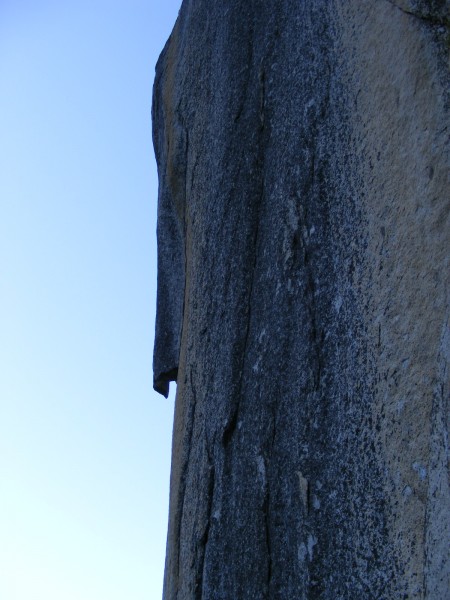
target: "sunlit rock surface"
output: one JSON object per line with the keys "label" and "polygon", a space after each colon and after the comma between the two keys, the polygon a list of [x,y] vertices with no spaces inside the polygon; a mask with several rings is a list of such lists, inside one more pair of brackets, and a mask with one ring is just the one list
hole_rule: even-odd
{"label": "sunlit rock surface", "polygon": [[155,388],[167,396],[169,381],[177,379],[168,539],[164,591],[164,600],[417,599],[443,600],[449,596],[450,509],[448,467],[449,377],[449,224],[448,139],[449,131],[448,2],[366,0],[227,0],[185,0],[174,28],[157,64],[153,104],[153,132],[160,179],[158,233],[158,297],[154,366]]}

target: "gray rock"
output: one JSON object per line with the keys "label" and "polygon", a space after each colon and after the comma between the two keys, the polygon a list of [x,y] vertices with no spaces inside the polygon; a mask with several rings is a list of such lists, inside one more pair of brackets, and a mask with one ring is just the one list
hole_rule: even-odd
{"label": "gray rock", "polygon": [[448,292],[449,254],[448,142],[448,33],[444,2],[343,0],[211,1],[185,0],[174,28],[157,64],[153,104],[153,133],[160,181],[158,231],[158,291],[154,367],[155,388],[166,396],[170,380],[177,380],[168,538],[164,590],[165,600],[350,599],[445,599],[450,588],[450,500],[448,470],[449,329]]}

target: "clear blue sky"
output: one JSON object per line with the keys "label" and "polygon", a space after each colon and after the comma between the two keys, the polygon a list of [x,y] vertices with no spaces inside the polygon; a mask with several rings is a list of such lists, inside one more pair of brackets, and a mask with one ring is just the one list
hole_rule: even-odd
{"label": "clear blue sky", "polygon": [[167,518],[173,397],[166,400],[152,391],[152,354],[156,284],[156,212],[157,184],[152,145],[150,112],[154,65],[176,19],[181,0],[53,0],[0,0],[0,583],[0,600],[153,600],[161,597]]}

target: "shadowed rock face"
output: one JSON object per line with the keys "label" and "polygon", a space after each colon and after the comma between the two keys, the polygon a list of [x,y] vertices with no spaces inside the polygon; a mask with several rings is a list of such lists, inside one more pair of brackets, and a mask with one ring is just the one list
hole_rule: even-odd
{"label": "shadowed rock face", "polygon": [[168,539],[164,591],[165,600],[350,599],[444,599],[449,590],[448,377],[449,333],[448,292],[449,246],[448,157],[448,94],[446,2],[326,0],[227,1],[185,0],[173,31],[157,64],[153,105],[153,133],[160,180],[158,234],[159,257],[157,315],[154,366],[155,389],[167,396],[169,381],[177,379]]}

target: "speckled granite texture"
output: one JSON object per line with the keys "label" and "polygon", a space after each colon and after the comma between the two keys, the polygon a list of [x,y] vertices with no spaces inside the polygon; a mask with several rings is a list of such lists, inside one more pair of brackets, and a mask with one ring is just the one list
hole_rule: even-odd
{"label": "speckled granite texture", "polygon": [[156,389],[167,396],[169,381],[177,379],[168,539],[164,591],[164,600],[444,600],[449,597],[450,511],[448,465],[449,386],[449,136],[448,2],[368,0],[184,0],[177,22],[157,64],[153,104],[153,132],[160,181],[158,231],[159,263],[154,375]]}

